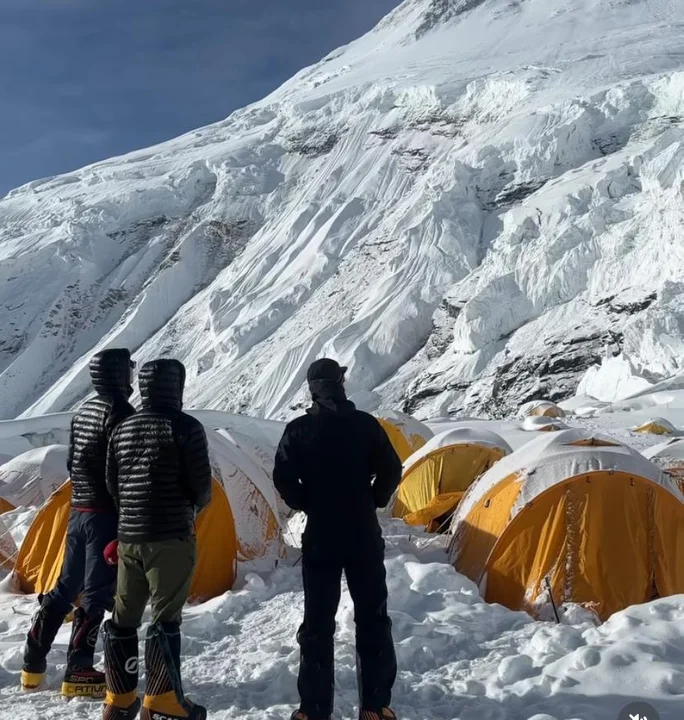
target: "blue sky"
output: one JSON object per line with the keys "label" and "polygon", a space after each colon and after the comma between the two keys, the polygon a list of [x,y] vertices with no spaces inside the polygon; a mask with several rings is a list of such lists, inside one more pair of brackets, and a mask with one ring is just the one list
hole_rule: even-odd
{"label": "blue sky", "polygon": [[194,128],[223,119],[233,110],[264,96],[301,68],[319,60],[324,54],[366,32],[400,0],[0,0],[0,195],[30,180],[69,171],[104,158],[168,139]]}

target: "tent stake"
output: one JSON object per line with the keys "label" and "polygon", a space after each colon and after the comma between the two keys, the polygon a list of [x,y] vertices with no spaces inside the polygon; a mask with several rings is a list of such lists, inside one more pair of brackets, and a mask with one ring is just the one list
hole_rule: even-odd
{"label": "tent stake", "polygon": [[555,617],[557,624],[560,624],[560,619],[558,611],[553,595],[548,575],[545,578],[545,582],[548,590]]}

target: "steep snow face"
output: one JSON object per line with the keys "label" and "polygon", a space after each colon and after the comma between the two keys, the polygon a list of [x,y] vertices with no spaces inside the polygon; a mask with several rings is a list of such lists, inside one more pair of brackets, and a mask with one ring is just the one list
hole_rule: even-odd
{"label": "steep snow face", "polygon": [[502,415],[534,396],[565,397],[608,344],[617,344],[634,368],[654,381],[679,369],[684,348],[684,264],[682,187],[684,179],[684,21],[672,0],[408,0],[367,35],[302,72],[269,97],[221,122],[162,145],[21,188],[0,201],[0,417],[58,411],[72,406],[88,392],[87,358],[102,347],[128,345],[142,361],[161,354],[178,356],[188,367],[187,404],[280,417],[302,405],[305,367],[318,354],[333,354],[350,367],[350,391],[367,408],[388,403],[425,416],[463,412]]}

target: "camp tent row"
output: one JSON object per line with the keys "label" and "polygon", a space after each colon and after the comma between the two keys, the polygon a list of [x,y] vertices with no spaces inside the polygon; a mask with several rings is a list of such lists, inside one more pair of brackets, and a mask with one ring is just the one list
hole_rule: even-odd
{"label": "camp tent row", "polygon": [[[202,601],[221,594],[232,587],[236,576],[237,561],[268,557],[282,557],[284,553],[283,530],[289,512],[277,495],[272,480],[275,433],[254,432],[221,429],[207,431],[212,474],[212,497],[210,503],[197,518],[197,558],[190,594],[191,600]],[[56,584],[63,560],[71,496],[71,484],[66,478],[66,447],[59,444],[35,449],[18,456],[0,468],[3,491],[19,498],[19,504],[41,507],[18,550],[9,531],[0,524],[0,565],[6,570],[12,569],[21,590],[26,593],[47,592]],[[399,453],[409,453],[424,443],[431,433],[425,426],[400,413],[388,413],[379,419]],[[0,515],[15,505],[0,498]]]}
{"label": "camp tent row", "polygon": [[[280,557],[285,552],[270,468],[262,462],[269,457],[272,464],[274,448],[264,448],[262,442],[257,452],[254,440],[234,430],[207,431],[212,471],[212,494],[210,503],[197,517],[197,558],[190,594],[191,600],[202,601],[221,594],[232,587],[235,579],[238,559],[250,560],[259,557]],[[14,572],[22,593],[47,592],[56,584],[63,560],[71,495],[71,484],[67,479],[47,500],[35,517],[17,554]],[[27,466],[25,457],[21,461]]]}
{"label": "camp tent row", "polygon": [[[672,478],[640,454],[611,439],[577,430],[543,433],[514,453],[501,437],[478,428],[458,428],[429,439],[427,427],[416,434],[413,422],[395,422],[394,426],[402,436],[404,454],[411,442],[422,446],[405,461],[404,476],[392,509],[394,516],[435,529],[451,514],[449,556],[453,566],[476,582],[486,600],[544,617],[552,604],[575,602],[592,608],[602,620],[618,609],[656,597],[684,592],[684,497]],[[208,431],[213,476],[211,504],[198,517],[198,562],[191,588],[192,600],[201,601],[225,592],[234,583],[237,558],[279,557],[283,551],[282,528],[286,523],[272,483],[272,460],[275,450],[269,441],[236,431]],[[49,498],[36,517],[18,553],[15,571],[24,592],[41,592],[55,584],[61,563],[69,508],[70,487],[67,481]],[[684,453],[675,440],[653,453],[654,460]]]}
{"label": "camp tent row", "polygon": [[661,597],[684,592],[684,497],[674,481],[639,453],[610,439],[573,429],[539,436],[512,454],[502,459],[473,484],[462,500],[452,520],[449,558],[456,569],[477,583],[484,599],[538,615],[547,613],[551,605],[573,602],[588,606],[602,619],[628,606]]}
{"label": "camp tent row", "polygon": [[[427,441],[404,461],[402,480],[392,504],[392,517],[403,518],[408,525],[422,526],[429,532],[447,529],[450,518],[466,490],[486,471],[502,458],[512,452],[507,442],[497,434],[473,425],[448,430]],[[552,401],[534,400],[522,405],[517,416],[523,420],[523,429],[530,431],[554,432],[568,428],[561,419],[565,414],[564,410]]]}

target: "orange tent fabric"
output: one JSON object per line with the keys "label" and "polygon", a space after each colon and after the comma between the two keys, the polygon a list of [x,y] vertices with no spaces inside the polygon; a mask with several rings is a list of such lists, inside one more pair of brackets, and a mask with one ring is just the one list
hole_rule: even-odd
{"label": "orange tent fabric", "polygon": [[408,459],[404,465],[403,474],[392,509],[392,516],[403,518],[409,525],[424,525],[428,531],[434,531],[442,525],[445,515],[451,514],[470,485],[485,471],[510,452],[511,448],[500,436],[476,427],[460,427],[442,433],[434,437]]}
{"label": "orange tent fabric", "polygon": [[[197,559],[190,592],[190,600],[203,601],[221,594],[231,588],[236,577],[237,559],[237,541],[231,508],[223,488],[217,481],[212,480],[212,502],[198,515],[196,528],[197,538]],[[68,480],[52,495],[33,521],[21,547],[14,570],[23,593],[46,593],[56,585],[63,562],[71,495],[71,484]]]}
{"label": "orange tent fabric", "polygon": [[504,459],[479,479],[464,497],[453,520],[450,556],[455,568],[477,582],[486,600],[538,615],[548,610],[552,597],[557,606],[570,601],[592,608],[602,620],[630,605],[684,591],[684,497],[673,482],[637,452],[609,441],[588,438],[575,429],[541,437]]}
{"label": "orange tent fabric", "polygon": [[387,434],[398,456],[403,463],[415,452],[425,445],[433,436],[432,431],[424,424],[408,415],[395,411],[385,411],[378,414],[376,418]]}

